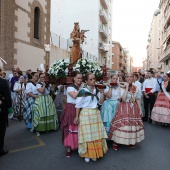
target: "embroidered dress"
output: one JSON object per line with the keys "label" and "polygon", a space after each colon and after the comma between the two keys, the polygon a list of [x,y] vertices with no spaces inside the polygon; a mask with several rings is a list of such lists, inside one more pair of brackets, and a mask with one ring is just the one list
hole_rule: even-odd
{"label": "embroidered dress", "polygon": [[[28,128],[32,128],[32,119],[33,109],[33,105],[35,101],[35,98],[31,97],[32,96],[27,95],[26,101],[24,103],[23,115],[23,119],[24,119]],[[31,94],[37,95],[38,93],[36,89],[36,84],[35,84],[31,82],[29,83],[27,83],[26,88],[26,92],[27,94],[29,93],[33,93]]]}
{"label": "embroidered dress", "polygon": [[63,111],[63,115],[61,117],[61,121],[62,137],[62,141],[64,146],[67,147],[71,148],[73,150],[78,149],[78,125],[75,125],[74,123],[74,119],[76,116],[76,111],[75,107],[76,99],[72,98],[69,94],[71,92],[77,92],[79,88],[75,84],[71,85],[67,88],[67,102]]}
{"label": "embroidered dress", "polygon": [[[110,124],[115,115],[115,112],[116,114],[118,104],[120,103],[118,99],[120,98],[120,88],[118,85],[117,87],[113,87],[112,90],[112,97],[110,99],[106,97],[106,99],[103,104],[101,108],[101,117],[107,133],[108,133],[110,128]],[[109,88],[106,88],[104,92],[105,93],[107,93],[109,90]]]}
{"label": "embroidered dress", "polygon": [[[36,100],[33,107],[33,115],[32,120],[33,128],[34,130],[39,132],[51,130],[56,130],[58,126],[58,118],[55,106],[53,101],[50,95],[49,96],[50,90],[50,88],[45,88],[44,92],[43,94],[39,92],[38,93],[39,97]],[[38,83],[36,86],[36,88],[37,90],[43,86],[42,84]]]}
{"label": "embroidered dress", "polygon": [[[135,145],[135,143],[140,142],[143,140],[144,140],[144,129],[143,122],[142,122],[139,108],[134,100],[137,98],[140,98],[140,95],[137,89],[135,93],[129,92],[128,91],[127,97],[125,102],[121,102],[116,113],[116,114],[111,123],[109,134],[109,139],[113,140],[114,142],[118,144],[131,145]],[[123,89],[121,89],[121,96],[122,96],[125,90]]]}
{"label": "embroidered dress", "polygon": [[[25,86],[23,82],[22,86],[20,82],[16,82],[13,89],[14,89],[15,95],[14,93],[13,108],[14,115],[18,117],[21,113],[21,117],[23,114],[24,104],[26,99]],[[20,91],[15,91],[22,88],[24,90]]]}
{"label": "embroidered dress", "polygon": [[[169,92],[165,91],[166,92],[164,93],[163,91],[161,92],[159,92],[159,94],[155,103],[152,111],[152,115],[151,119],[158,122],[165,123],[170,123],[170,98],[169,96],[169,99],[168,96],[169,93],[169,95],[170,97],[170,92],[170,88],[169,91]],[[164,82],[162,82],[162,89],[166,90],[167,84],[166,86],[164,86]],[[168,93],[166,96],[166,94],[164,94],[166,93]],[[169,83],[170,85],[170,82]]]}
{"label": "embroidered dress", "polygon": [[107,152],[107,146],[106,141],[107,135],[101,119],[100,112],[97,107],[98,102],[97,98],[100,98],[99,93],[98,93],[96,97],[96,89],[94,89],[94,93],[89,90],[91,89],[87,88],[83,88],[82,92],[82,94],[80,90],[80,93],[82,97],[77,97],[76,102],[76,108],[82,108],[82,109],[79,116],[78,138],[78,151],[81,157],[96,158],[103,157],[103,154]]}

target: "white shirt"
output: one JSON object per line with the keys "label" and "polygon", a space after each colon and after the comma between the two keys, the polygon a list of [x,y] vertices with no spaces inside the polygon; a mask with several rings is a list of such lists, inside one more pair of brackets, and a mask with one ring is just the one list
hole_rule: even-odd
{"label": "white shirt", "polygon": [[8,80],[10,83],[13,76],[13,73],[10,73],[8,76]]}
{"label": "white shirt", "polygon": [[[39,92],[38,91],[38,90],[37,91],[39,96],[40,95],[48,95],[50,92],[50,85],[47,89],[46,87],[43,94]],[[43,88],[42,87],[42,85],[38,83],[37,82],[36,89],[37,89]]]}
{"label": "white shirt", "polygon": [[69,94],[71,92],[77,92],[77,90],[73,87],[68,87],[66,91],[67,99],[67,103],[76,104],[76,99],[72,98]]}
{"label": "white shirt", "polygon": [[[67,95],[67,89],[64,85],[64,95]],[[59,90],[60,92],[60,86],[62,85],[58,85],[57,87]]]}
{"label": "white shirt", "polygon": [[[135,99],[140,98],[141,98],[141,96],[137,86],[136,85],[137,89],[133,96],[134,96]],[[132,97],[130,92],[128,90],[127,96],[125,102],[130,102],[131,97]],[[126,90],[121,88],[121,96],[123,96],[123,95],[125,91]]]}
{"label": "white shirt", "polygon": [[[121,95],[120,91],[120,87],[117,86],[116,88],[112,88],[112,95],[110,99],[106,96],[106,99],[113,100],[118,100],[121,96],[119,95]],[[109,88],[108,85],[104,91],[105,95],[109,90]]]}
{"label": "white shirt", "polygon": [[157,82],[155,78],[152,77],[152,78],[149,79],[149,78],[145,80],[143,84],[143,88],[142,91],[145,91],[145,88],[152,88],[151,93],[154,93],[156,90],[156,86]]}
{"label": "white shirt", "polygon": [[25,90],[25,86],[23,82],[22,86],[21,88],[21,84],[18,80],[17,82],[15,82],[13,89],[14,91],[18,90],[22,88],[24,90]]}
{"label": "white shirt", "polygon": [[35,95],[39,94],[38,93],[38,92],[35,85],[33,83],[29,82],[28,84],[27,82],[26,89],[26,93],[28,94],[29,93],[33,93]]}
{"label": "white shirt", "polygon": [[[74,107],[79,108],[97,108],[98,107],[97,103],[98,105],[98,101],[96,97],[94,96],[93,100],[92,101],[92,96],[88,96],[84,97],[77,97],[76,100],[76,106]],[[84,90],[89,92],[92,93],[92,92],[90,92],[87,88],[83,88]],[[96,94],[96,89],[93,90],[93,94]],[[100,100],[100,93],[97,94],[97,95]]]}
{"label": "white shirt", "polygon": [[139,92],[142,97],[142,90],[141,83],[138,81],[134,82],[132,84],[138,87]]}

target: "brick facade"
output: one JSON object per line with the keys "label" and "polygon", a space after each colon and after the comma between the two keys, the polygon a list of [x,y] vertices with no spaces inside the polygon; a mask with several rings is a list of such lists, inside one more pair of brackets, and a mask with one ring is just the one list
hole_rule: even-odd
{"label": "brick facade", "polygon": [[[19,47],[18,43],[23,44],[26,49],[27,46],[32,49],[40,51],[41,49],[41,54],[38,54],[42,56],[43,57],[39,59],[40,61],[37,60],[37,64],[42,62],[42,58],[45,58],[44,45],[45,44],[49,44],[50,42],[50,7],[51,1],[49,0],[40,1],[36,0],[25,0],[24,5],[22,5],[23,2],[19,2],[20,4],[14,3],[14,0],[1,0],[0,3],[0,56],[6,60],[8,64],[3,66],[5,70],[10,70],[14,67],[21,67],[19,63],[20,58],[17,56],[24,54],[23,57],[29,57],[29,55],[23,53],[25,52],[18,48]],[[34,36],[34,10],[37,6],[40,10],[39,35],[40,33],[39,39],[35,39]],[[22,29],[21,21],[18,20],[24,16],[18,16],[21,12],[26,16],[25,20],[28,20],[27,25],[23,28],[27,31],[23,38],[21,36],[17,37],[16,34],[19,35],[23,35],[19,32],[23,30]],[[28,7],[24,8],[25,3],[28,3]],[[20,55],[19,53],[18,51],[20,51]],[[44,54],[44,56],[41,55]]]}

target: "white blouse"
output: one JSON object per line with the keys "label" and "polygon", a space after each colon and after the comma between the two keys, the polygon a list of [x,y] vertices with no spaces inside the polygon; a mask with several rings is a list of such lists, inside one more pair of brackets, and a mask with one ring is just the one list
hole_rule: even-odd
{"label": "white blouse", "polygon": [[72,98],[69,94],[71,92],[77,92],[77,90],[73,87],[67,87],[66,93],[67,97],[67,103],[76,104],[76,99]]}
{"label": "white blouse", "polygon": [[15,91],[21,89],[22,88],[23,92],[25,90],[25,86],[23,82],[22,85],[22,86],[21,88],[21,84],[18,80],[17,82],[15,82],[13,90]]}
{"label": "white blouse", "polygon": [[[117,86],[116,88],[112,88],[112,97],[109,99],[106,95],[106,99],[113,100],[118,100],[121,96],[120,87]],[[104,91],[105,95],[109,90],[109,88],[108,85]]]}
{"label": "white blouse", "polygon": [[[99,103],[96,97],[94,96],[93,100],[92,101],[92,96],[87,96],[85,97],[77,97],[76,100],[76,106],[74,107],[79,108],[97,108],[98,107],[97,104]],[[87,88],[83,88],[84,90],[89,92],[92,93],[92,92],[90,92]],[[93,90],[93,94],[96,94],[96,89]],[[100,100],[100,93],[97,94],[97,95]]]}
{"label": "white blouse", "polygon": [[29,93],[33,93],[35,95],[39,94],[38,93],[38,92],[35,85],[30,82],[28,84],[27,82],[26,89],[26,93],[28,94]]}
{"label": "white blouse", "polygon": [[[50,87],[49,85],[47,89],[46,87],[43,94],[39,92],[38,91],[37,89],[38,95],[46,95],[50,94]],[[37,82],[36,89],[42,88],[42,85],[38,83]]]}
{"label": "white blouse", "polygon": [[[141,95],[139,89],[138,91],[138,86],[137,89],[133,96],[134,96],[135,99],[140,98],[141,98]],[[127,96],[125,102],[130,102],[130,100],[132,96],[131,97],[131,92],[128,91]],[[125,89],[121,88],[121,95],[122,97],[125,91]]]}

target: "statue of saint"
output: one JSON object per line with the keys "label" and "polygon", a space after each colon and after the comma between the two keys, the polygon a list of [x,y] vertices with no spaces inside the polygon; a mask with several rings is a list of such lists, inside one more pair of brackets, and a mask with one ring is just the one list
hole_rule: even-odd
{"label": "statue of saint", "polygon": [[81,58],[82,52],[81,46],[79,45],[83,44],[84,40],[85,37],[86,39],[86,36],[84,35],[86,31],[89,31],[87,30],[81,30],[80,32],[79,22],[75,22],[74,25],[73,31],[71,32],[70,37],[71,38],[73,42],[73,46],[71,48],[71,64],[74,64],[77,60]]}

